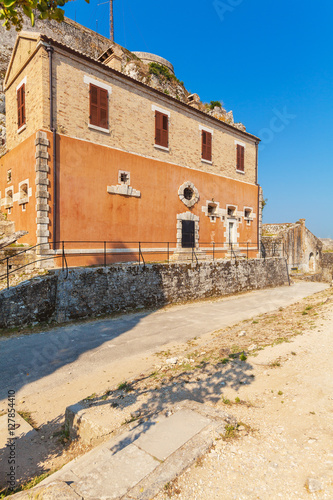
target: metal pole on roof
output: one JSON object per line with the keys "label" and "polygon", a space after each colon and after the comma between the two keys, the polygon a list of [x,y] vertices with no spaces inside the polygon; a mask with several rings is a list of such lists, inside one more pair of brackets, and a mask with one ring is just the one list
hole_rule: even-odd
{"label": "metal pole on roof", "polygon": [[110,38],[111,42],[114,42],[114,24],[113,7],[113,0],[110,0]]}

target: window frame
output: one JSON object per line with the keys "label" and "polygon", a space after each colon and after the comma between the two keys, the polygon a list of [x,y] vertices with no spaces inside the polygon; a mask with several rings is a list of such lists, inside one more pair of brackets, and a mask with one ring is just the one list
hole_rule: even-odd
{"label": "window frame", "polygon": [[245,145],[237,143],[236,144],[236,170],[237,172],[245,174]]}
{"label": "window frame", "polygon": [[25,88],[26,82],[24,81],[17,87],[16,91],[17,105],[17,129],[18,133],[26,127],[26,101],[25,96],[26,92]]}
{"label": "window frame", "polygon": [[[161,110],[155,109],[155,146],[159,148],[163,149],[167,151],[169,150],[169,115]],[[160,130],[160,135],[158,138],[158,133]],[[164,126],[166,122],[166,129]]]}
{"label": "window frame", "polygon": [[[103,86],[99,86],[97,81],[91,82],[90,80],[89,85],[89,127],[100,131],[109,132],[109,93],[108,89]],[[92,101],[92,92],[95,88],[97,92],[97,102],[95,105]],[[97,119],[93,119],[92,114],[92,109],[93,105],[96,109]],[[104,119],[101,115],[101,111],[105,111],[106,117],[106,126],[104,126]],[[106,106],[101,105],[101,100],[105,98]]]}
{"label": "window frame", "polygon": [[[210,131],[203,129],[202,128],[201,135],[201,151],[202,161],[210,163],[212,163],[212,145],[213,135]],[[204,137],[206,138],[206,142],[204,142]]]}

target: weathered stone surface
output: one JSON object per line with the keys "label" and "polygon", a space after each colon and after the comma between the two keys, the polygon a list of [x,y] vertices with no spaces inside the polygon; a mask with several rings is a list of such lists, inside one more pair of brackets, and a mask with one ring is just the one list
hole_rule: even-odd
{"label": "weathered stone surface", "polygon": [[57,276],[47,276],[42,278],[36,278],[9,289],[1,292],[0,297],[0,327],[3,328],[21,325],[47,321],[54,316],[56,307],[57,280]]}
{"label": "weathered stone surface", "polygon": [[14,233],[1,239],[0,240],[0,249],[5,247],[14,243],[19,239],[25,235],[28,234],[28,231],[19,231]]}
{"label": "weathered stone surface", "polygon": [[0,293],[0,310],[6,312],[0,319],[0,328],[31,323],[37,321],[55,321],[63,322],[133,309],[157,307],[165,304],[205,298],[222,296],[248,290],[261,289],[266,287],[283,285],[289,283],[284,259],[274,259],[263,260],[204,262],[196,266],[192,264],[151,264],[144,268],[137,265],[117,265],[104,268],[84,268],[70,269],[68,276],[60,272],[53,275],[23,283],[17,287]]}

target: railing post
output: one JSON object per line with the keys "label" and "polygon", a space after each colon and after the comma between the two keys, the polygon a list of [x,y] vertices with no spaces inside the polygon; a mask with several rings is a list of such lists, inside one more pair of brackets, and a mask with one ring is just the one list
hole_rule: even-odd
{"label": "railing post", "polygon": [[141,244],[139,241],[139,266],[141,263]]}
{"label": "railing post", "polygon": [[62,271],[64,271],[64,241],[62,241]]}
{"label": "railing post", "polygon": [[215,258],[215,242],[213,242],[213,262]]}
{"label": "railing post", "polygon": [[104,240],[104,267],[106,267],[106,243]]}
{"label": "railing post", "polygon": [[7,256],[7,289],[9,289],[9,259]]}
{"label": "railing post", "polygon": [[169,241],[167,244],[167,258],[169,264],[170,258],[170,254]]}

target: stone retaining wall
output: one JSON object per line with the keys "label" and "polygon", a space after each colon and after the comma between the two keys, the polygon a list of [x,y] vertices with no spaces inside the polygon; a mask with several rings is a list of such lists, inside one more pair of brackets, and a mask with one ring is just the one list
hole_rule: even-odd
{"label": "stone retaining wall", "polygon": [[333,252],[323,252],[322,255],[322,263],[321,261],[322,269],[322,281],[325,281],[331,283],[333,279]]}
{"label": "stone retaining wall", "polygon": [[0,293],[0,328],[13,327],[39,322],[50,321],[63,322],[136,309],[161,307],[166,304],[226,295],[244,291],[289,284],[285,259],[273,258],[265,261],[257,259],[233,262],[227,261],[203,262],[196,266],[192,264],[156,264],[148,265],[144,268],[137,265],[117,265],[104,268],[84,268],[70,269],[68,279],[60,270],[44,277],[35,278]]}

